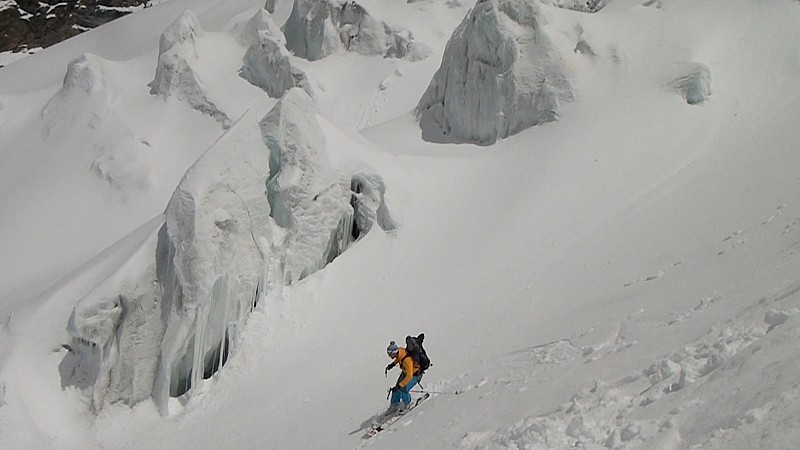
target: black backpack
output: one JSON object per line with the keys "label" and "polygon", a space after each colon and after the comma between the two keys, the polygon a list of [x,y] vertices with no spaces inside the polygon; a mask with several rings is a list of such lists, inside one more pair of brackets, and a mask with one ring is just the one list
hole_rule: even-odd
{"label": "black backpack", "polygon": [[425,350],[422,345],[424,338],[424,332],[415,337],[409,335],[405,338],[406,346],[406,351],[419,368],[419,372],[416,375],[421,378],[423,374],[431,365],[431,363]]}

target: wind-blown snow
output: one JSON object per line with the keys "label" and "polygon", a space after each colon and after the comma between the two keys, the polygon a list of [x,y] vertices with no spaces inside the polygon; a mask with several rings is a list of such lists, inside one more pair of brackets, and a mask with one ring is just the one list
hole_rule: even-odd
{"label": "wind-blown snow", "polygon": [[[0,447],[7,448],[442,448],[795,448],[800,439],[797,340],[800,335],[800,187],[797,119],[800,115],[800,4],[794,1],[651,0],[494,2],[365,0],[357,5],[391,30],[406,29],[432,50],[424,60],[345,51],[339,22],[333,27],[336,50],[318,60],[282,51],[277,26],[286,26],[295,4],[288,0],[172,0],[108,24],[0,69],[0,258]],[[460,50],[500,49],[489,37],[519,42],[509,74],[533,80],[547,67],[568,80],[570,99],[558,98],[557,121],[528,124],[494,141],[496,121],[473,122],[488,142],[424,139],[415,108],[448,67],[481,67],[449,51],[468,34],[475,41]],[[373,440],[362,440],[364,427],[386,406],[386,392],[397,372],[384,376],[386,343],[423,331],[433,366],[421,382],[432,398]],[[207,99],[230,118],[229,127],[177,97],[149,94],[159,61],[159,35],[189,9],[201,31],[180,47]],[[287,61],[307,75],[315,95],[293,86],[279,100],[240,76],[247,52],[260,34],[269,34]],[[475,99],[502,98],[475,77],[477,92],[457,91],[470,108],[452,108],[475,120]],[[488,31],[459,26],[465,17],[497,22]],[[549,46],[526,46],[535,37],[534,18]]]}

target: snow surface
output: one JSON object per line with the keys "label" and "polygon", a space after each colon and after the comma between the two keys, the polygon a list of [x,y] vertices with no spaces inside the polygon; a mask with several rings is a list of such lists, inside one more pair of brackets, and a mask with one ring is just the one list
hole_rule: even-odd
{"label": "snow surface", "polygon": [[[446,43],[475,4],[461,0],[365,0],[358,4],[392,29],[408,29],[432,54],[418,61],[337,50],[316,62],[288,56],[307,76],[315,97],[291,88],[286,105],[240,76],[249,42],[238,32],[267,5],[253,0],[174,0],[148,8],[0,68],[0,258],[0,448],[797,448],[800,438],[800,202],[800,127],[800,3],[793,1],[614,0],[594,3],[537,1],[545,33],[574,92],[556,118],[483,146],[426,142],[413,111],[444,61]],[[386,406],[385,347],[388,341],[423,332],[433,365],[421,383],[436,395],[374,440],[362,440],[363,427]],[[159,38],[189,10],[202,31],[177,55],[188,57],[199,90],[230,122],[216,120],[177,95],[152,95],[149,87],[159,68]],[[341,254],[301,276],[284,277],[293,251],[324,235],[324,250],[343,237],[342,213],[359,226]],[[214,351],[231,348],[223,367],[205,380],[196,371]],[[271,19],[281,27],[291,15],[293,1],[276,0]],[[191,366],[191,388],[178,398],[165,395],[173,379],[186,381]],[[160,302],[166,286],[180,286],[188,304]],[[269,197],[282,199],[286,221],[278,224]],[[168,231],[174,254],[159,252],[159,237]],[[158,271],[166,266],[183,284],[171,285]],[[326,156],[298,164],[306,148]],[[225,313],[207,315],[204,303],[224,305]],[[242,320],[229,301],[247,306]]]}

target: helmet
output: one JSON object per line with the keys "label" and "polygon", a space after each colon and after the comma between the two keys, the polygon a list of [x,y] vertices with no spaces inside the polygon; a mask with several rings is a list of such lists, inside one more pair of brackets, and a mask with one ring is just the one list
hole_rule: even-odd
{"label": "helmet", "polygon": [[389,345],[386,350],[388,355],[392,357],[396,356],[399,350],[398,346],[396,345],[395,341],[391,341]]}

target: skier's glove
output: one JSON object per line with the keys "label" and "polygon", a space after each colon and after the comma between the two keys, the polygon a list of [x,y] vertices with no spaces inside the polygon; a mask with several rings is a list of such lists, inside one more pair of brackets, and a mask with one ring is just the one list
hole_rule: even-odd
{"label": "skier's glove", "polygon": [[400,386],[399,385],[395,385],[389,390],[393,393],[397,392],[397,391],[401,390]]}
{"label": "skier's glove", "polygon": [[388,375],[388,371],[392,369],[396,364],[397,363],[393,362],[386,366],[385,371],[385,375]]}

